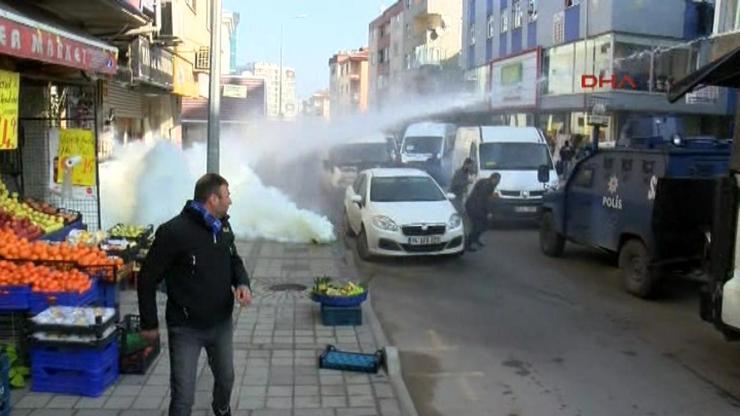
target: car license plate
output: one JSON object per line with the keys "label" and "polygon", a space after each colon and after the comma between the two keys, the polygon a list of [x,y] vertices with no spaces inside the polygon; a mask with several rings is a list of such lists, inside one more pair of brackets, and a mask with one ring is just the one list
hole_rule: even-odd
{"label": "car license plate", "polygon": [[515,212],[518,213],[533,213],[537,212],[537,207],[531,206],[517,206],[519,207],[515,207]]}
{"label": "car license plate", "polygon": [[409,237],[409,245],[426,245],[437,244],[441,242],[441,236],[420,236],[418,237]]}

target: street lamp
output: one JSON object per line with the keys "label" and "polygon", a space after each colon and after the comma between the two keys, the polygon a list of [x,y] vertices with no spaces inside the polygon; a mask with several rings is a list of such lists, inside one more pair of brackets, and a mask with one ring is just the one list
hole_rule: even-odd
{"label": "street lamp", "polygon": [[[282,104],[283,95],[283,40],[284,22],[281,22],[280,29],[280,56],[279,79],[279,86],[278,109],[278,116],[281,121],[284,118],[283,109],[283,102]],[[300,14],[292,17],[293,20],[304,19],[308,17],[306,14]]]}

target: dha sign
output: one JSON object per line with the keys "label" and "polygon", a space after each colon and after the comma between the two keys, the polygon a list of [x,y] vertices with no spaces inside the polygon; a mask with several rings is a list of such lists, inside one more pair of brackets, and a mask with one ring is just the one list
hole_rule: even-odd
{"label": "dha sign", "polygon": [[606,78],[602,76],[598,76],[585,74],[581,76],[581,88],[586,89],[595,89],[596,87],[601,88],[608,84],[613,89],[625,89],[625,86],[629,86],[633,90],[637,90],[638,88],[636,81],[630,75],[625,75],[618,79],[616,75],[612,74],[610,77]]}

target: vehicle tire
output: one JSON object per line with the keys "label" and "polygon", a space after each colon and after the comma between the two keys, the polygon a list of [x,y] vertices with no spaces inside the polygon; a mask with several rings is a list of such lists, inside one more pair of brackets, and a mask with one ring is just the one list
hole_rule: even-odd
{"label": "vehicle tire", "polygon": [[342,225],[345,236],[349,237],[353,237],[356,235],[355,234],[350,225],[347,212],[345,210],[343,218],[343,225]]}
{"label": "vehicle tire", "polygon": [[650,269],[651,258],[647,248],[639,239],[631,239],[622,246],[619,253],[619,266],[621,270],[623,278],[623,283],[627,292],[641,298],[647,298],[652,294],[656,280],[656,273]]}
{"label": "vehicle tire", "polygon": [[552,257],[560,257],[563,253],[565,245],[565,240],[564,236],[556,231],[554,221],[553,214],[550,212],[545,212],[542,217],[540,225],[539,239],[541,251],[546,255]]}
{"label": "vehicle tire", "polygon": [[357,253],[360,258],[365,261],[369,261],[372,260],[372,256],[369,251],[367,237],[365,231],[363,227],[357,237],[356,244]]}

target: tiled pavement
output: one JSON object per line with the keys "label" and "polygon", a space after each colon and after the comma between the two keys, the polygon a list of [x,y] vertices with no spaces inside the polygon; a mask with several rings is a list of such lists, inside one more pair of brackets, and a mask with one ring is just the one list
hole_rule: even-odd
{"label": "tiled pavement", "polygon": [[[339,245],[295,245],[266,242],[252,242],[240,244],[240,252],[246,260],[255,293],[255,302],[248,308],[235,310],[235,332],[234,336],[236,383],[232,397],[233,414],[243,416],[406,416],[409,402],[404,386],[381,371],[376,375],[318,369],[317,357],[328,343],[350,351],[373,352],[384,346],[382,334],[371,329],[378,327],[368,301],[363,306],[364,325],[356,327],[326,327],[321,325],[318,306],[308,299],[305,292],[271,290],[272,286],[282,284],[300,284],[310,288],[314,277],[324,275],[339,278],[354,277],[355,269],[344,261],[344,249]],[[166,337],[163,333],[163,351],[145,376],[124,375],[100,397],[94,398],[35,393],[25,390],[13,390],[11,415],[24,416],[144,416],[165,415],[169,400],[169,365]],[[202,354],[200,358],[194,416],[209,415],[213,377]],[[136,313],[136,297],[133,291],[123,291],[121,295],[121,313]],[[163,296],[158,307],[161,315],[164,311]]]}

